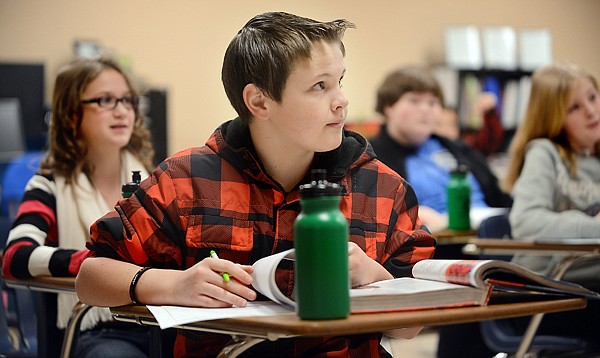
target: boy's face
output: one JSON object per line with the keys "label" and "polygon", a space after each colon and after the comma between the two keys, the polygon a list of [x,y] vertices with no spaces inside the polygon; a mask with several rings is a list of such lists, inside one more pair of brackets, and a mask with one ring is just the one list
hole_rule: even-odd
{"label": "boy's face", "polygon": [[442,112],[441,100],[432,93],[428,92],[406,92],[392,105],[383,109],[387,120],[387,129],[390,136],[397,141],[404,145],[417,146],[429,139],[434,130],[436,123]]}
{"label": "boy's face", "polygon": [[347,113],[348,101],[341,88],[341,81],[345,72],[344,59],[339,45],[322,42],[314,43],[310,60],[301,61],[296,64],[287,80],[279,103],[270,99],[266,102],[269,109],[271,123],[277,136],[288,145],[285,151],[301,151],[309,153],[331,151],[340,145],[342,137],[342,131]]}

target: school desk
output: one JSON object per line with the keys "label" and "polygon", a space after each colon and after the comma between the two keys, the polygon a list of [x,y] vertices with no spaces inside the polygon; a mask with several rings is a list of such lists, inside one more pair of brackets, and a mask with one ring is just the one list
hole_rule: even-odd
{"label": "school desk", "polygon": [[[232,335],[231,341],[220,353],[219,357],[236,357],[247,349],[263,341],[303,336],[310,337],[332,335],[347,335],[380,332],[401,328],[425,326],[435,326],[532,315],[539,313],[566,311],[585,308],[587,301],[583,298],[568,298],[560,299],[510,302],[507,298],[517,296],[497,295],[493,294],[490,305],[396,312],[361,314],[354,314],[346,319],[313,321],[300,320],[295,314],[287,314],[271,316],[232,318],[192,323],[183,325],[177,328]],[[110,308],[116,320],[154,326],[158,324],[146,306],[129,305]]]}

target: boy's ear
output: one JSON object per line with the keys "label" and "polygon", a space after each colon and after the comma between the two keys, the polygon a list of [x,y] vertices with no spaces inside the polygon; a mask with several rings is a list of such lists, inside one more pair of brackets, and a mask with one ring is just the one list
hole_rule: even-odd
{"label": "boy's ear", "polygon": [[264,119],[268,117],[268,109],[265,102],[267,98],[262,90],[255,85],[251,83],[246,85],[243,91],[243,98],[246,105],[249,110],[252,114],[254,118],[260,119]]}

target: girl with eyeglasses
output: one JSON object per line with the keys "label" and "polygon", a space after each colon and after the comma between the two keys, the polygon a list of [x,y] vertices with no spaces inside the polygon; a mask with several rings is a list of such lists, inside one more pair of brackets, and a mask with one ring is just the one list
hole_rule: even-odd
{"label": "girl with eyeglasses", "polygon": [[[143,126],[143,119],[138,104],[139,93],[130,77],[113,58],[78,59],[63,68],[57,76],[54,90],[47,151],[41,163],[41,167],[28,183],[3,254],[3,275],[23,279],[38,276],[76,276],[88,252],[85,246],[89,236],[89,227],[97,219],[112,209],[121,197],[121,185],[130,181],[132,171],[139,170],[144,178],[152,167],[152,150],[149,131]],[[116,323],[107,308],[93,307],[83,319],[74,357],[144,357],[148,355],[148,330]],[[77,299],[76,295],[59,294],[56,301],[56,334],[62,335]],[[48,338],[48,356],[54,356],[51,350],[59,351],[62,338]],[[46,303],[50,311],[54,311],[53,305]]]}

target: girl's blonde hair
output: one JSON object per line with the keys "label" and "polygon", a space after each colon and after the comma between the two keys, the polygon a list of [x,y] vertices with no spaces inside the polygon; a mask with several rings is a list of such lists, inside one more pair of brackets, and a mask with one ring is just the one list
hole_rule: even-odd
{"label": "girl's blonde hair", "polygon": [[[94,169],[92,164],[85,161],[88,145],[81,133],[80,128],[83,112],[81,97],[88,85],[106,69],[112,69],[120,73],[124,78],[133,96],[139,98],[140,94],[133,81],[118,63],[109,57],[94,59],[78,58],[60,70],[55,83],[52,106],[52,113],[49,128],[48,150],[41,164],[42,171],[64,176],[69,183],[82,172],[90,176]],[[143,126],[143,118],[139,106],[135,105],[135,115],[134,130],[126,148],[142,162],[147,169],[151,171],[154,152],[150,140],[150,132]]]}
{"label": "girl's blonde hair", "polygon": [[[510,164],[503,183],[503,190],[510,192],[519,176],[523,167],[526,148],[529,142],[538,138],[546,138],[551,140],[557,148],[562,159],[567,163],[569,170],[573,175],[576,171],[576,163],[575,159],[576,153],[567,139],[564,129],[564,125],[569,102],[578,79],[586,78],[591,81],[596,90],[598,90],[598,84],[595,78],[583,68],[571,63],[560,63],[546,66],[535,71],[532,77],[532,84],[528,106],[524,117],[516,132],[509,149]],[[600,143],[596,143],[597,149],[600,149]]]}

